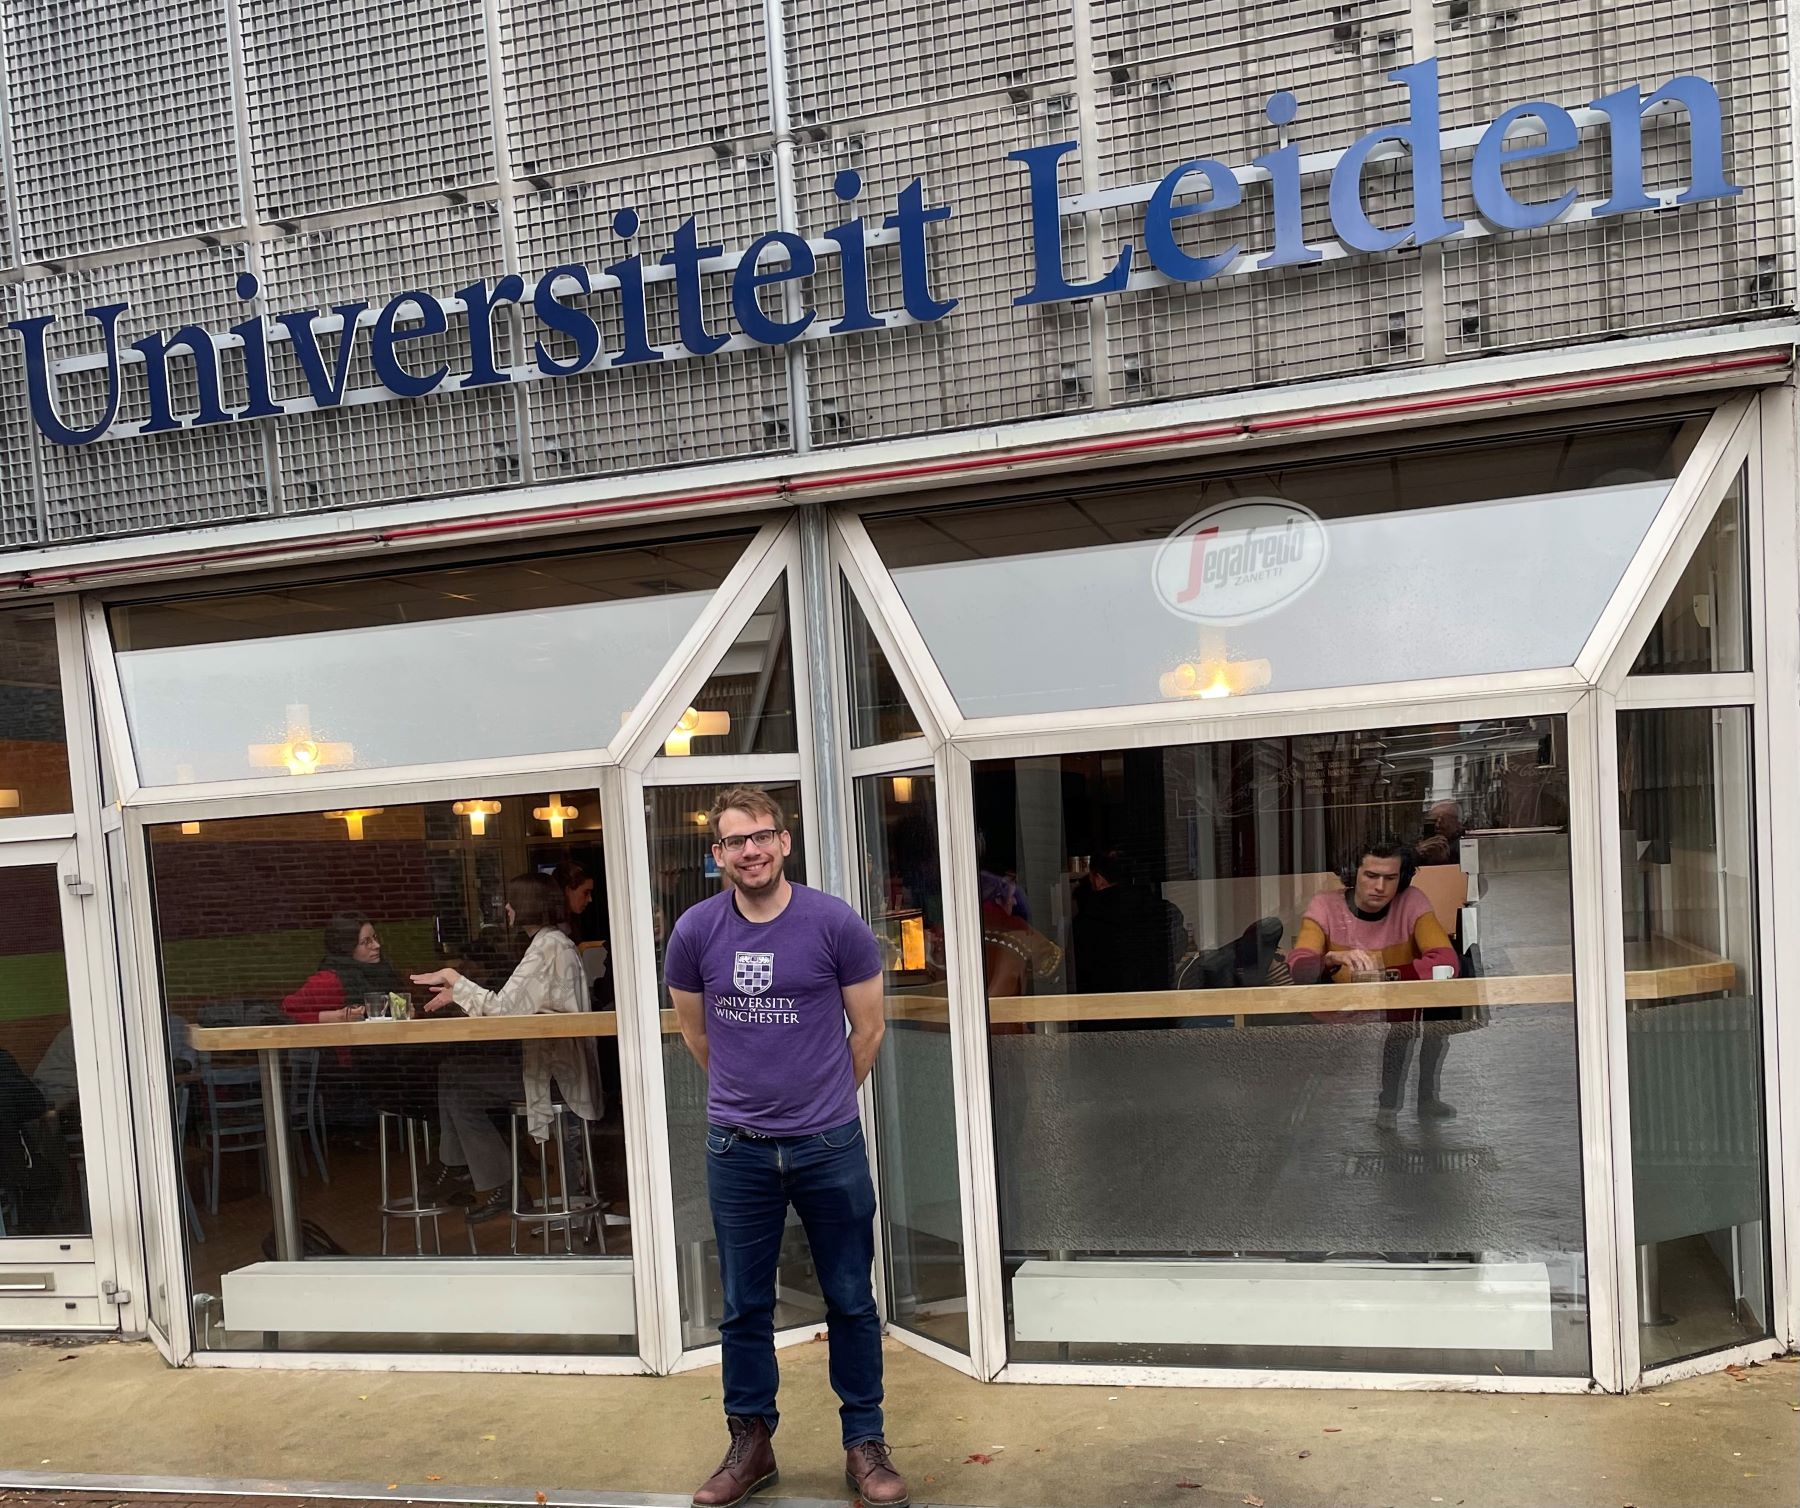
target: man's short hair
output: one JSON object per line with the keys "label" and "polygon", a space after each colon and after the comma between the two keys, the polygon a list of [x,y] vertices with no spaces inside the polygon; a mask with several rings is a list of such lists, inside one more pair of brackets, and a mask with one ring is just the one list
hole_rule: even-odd
{"label": "man's short hair", "polygon": [[754,817],[765,817],[778,832],[786,829],[786,823],[781,806],[764,788],[740,785],[726,788],[718,792],[707,815],[712,839],[716,842],[720,837],[720,819],[727,810],[740,810]]}

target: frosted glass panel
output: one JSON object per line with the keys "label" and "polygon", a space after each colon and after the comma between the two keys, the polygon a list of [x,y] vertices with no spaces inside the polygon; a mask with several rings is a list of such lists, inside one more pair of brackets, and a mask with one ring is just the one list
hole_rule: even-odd
{"label": "frosted glass panel", "polygon": [[1683,429],[1666,425],[1480,448],[1266,470],[868,520],[869,530],[964,713],[996,716],[1570,666],[1576,658],[1668,493],[1687,444]]}
{"label": "frosted glass panel", "polygon": [[739,537],[542,560],[517,561],[290,587],[259,593],[127,605],[112,614],[118,666],[141,780],[154,785],[584,750],[606,745],[690,628],[743,547]]}

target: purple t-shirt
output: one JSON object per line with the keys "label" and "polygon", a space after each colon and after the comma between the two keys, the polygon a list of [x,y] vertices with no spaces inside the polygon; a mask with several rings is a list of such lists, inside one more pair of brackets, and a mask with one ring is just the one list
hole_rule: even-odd
{"label": "purple t-shirt", "polygon": [[810,1135],[848,1123],[858,1116],[854,1070],[847,1039],[842,990],[881,973],[880,950],[869,928],[846,903],[823,892],[794,883],[789,903],[777,919],[764,923],[751,922],[737,909],[733,892],[723,891],[691,907],[676,921],[666,949],[665,976],[669,988],[702,995],[709,1052],[709,1117],[713,1123],[783,1137]]}

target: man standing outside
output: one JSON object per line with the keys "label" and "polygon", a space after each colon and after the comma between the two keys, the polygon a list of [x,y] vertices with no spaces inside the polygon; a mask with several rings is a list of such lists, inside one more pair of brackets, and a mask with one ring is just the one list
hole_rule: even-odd
{"label": "man standing outside", "polygon": [[777,1424],[778,1370],[773,1340],[777,1264],[790,1203],[802,1219],[827,1303],[830,1380],[839,1398],[848,1484],[869,1508],[906,1508],[910,1497],[883,1440],[881,1333],[872,1287],[875,1200],[858,1113],[856,1090],[872,1068],[884,1030],[880,951],[871,931],[846,903],[784,877],[792,842],[778,803],[763,789],[735,786],[719,793],[709,813],[713,853],[729,887],[686,910],[669,937],[664,971],[685,1043],[708,1077],[708,1189],[720,1254],[725,1312],[721,1332],[724,1406],[732,1442],[716,1473],[693,1495],[694,1508],[729,1508],[779,1479],[771,1438]]}

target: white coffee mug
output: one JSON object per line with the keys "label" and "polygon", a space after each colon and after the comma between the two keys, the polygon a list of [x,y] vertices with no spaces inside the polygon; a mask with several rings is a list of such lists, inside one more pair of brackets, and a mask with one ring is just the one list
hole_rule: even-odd
{"label": "white coffee mug", "polygon": [[1452,979],[1456,973],[1451,965],[1437,965],[1432,968],[1432,981],[1440,981]]}

